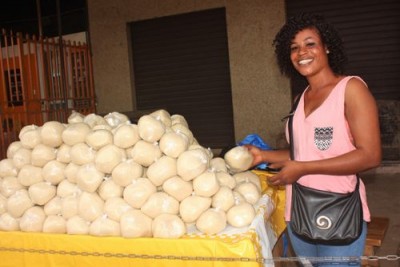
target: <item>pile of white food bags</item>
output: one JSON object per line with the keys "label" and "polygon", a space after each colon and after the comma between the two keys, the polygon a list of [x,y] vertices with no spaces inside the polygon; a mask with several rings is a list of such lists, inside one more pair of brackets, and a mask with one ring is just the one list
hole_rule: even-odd
{"label": "pile of white food bags", "polygon": [[261,187],[258,176],[248,170],[253,159],[244,147],[235,147],[223,157],[213,157],[212,151],[198,144],[183,116],[177,114],[171,115],[165,110],[158,110],[139,119],[137,124],[131,123],[127,116],[115,111],[103,117],[95,114],[83,115],[74,111],[66,124],[55,121],[46,122],[42,126],[32,125],[26,126],[19,132],[19,139],[8,147],[7,158],[0,161],[0,231],[13,231],[80,234],[103,236],[179,238],[192,228],[206,234],[218,234],[228,226],[241,228],[250,225],[256,214],[255,205],[261,197]]}

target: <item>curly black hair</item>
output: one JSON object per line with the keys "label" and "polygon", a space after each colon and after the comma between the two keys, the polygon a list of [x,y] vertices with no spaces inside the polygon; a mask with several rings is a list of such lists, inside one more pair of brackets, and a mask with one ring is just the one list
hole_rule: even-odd
{"label": "curly black hair", "polygon": [[291,43],[297,33],[305,29],[310,28],[316,29],[319,33],[322,41],[330,52],[328,55],[329,64],[335,74],[344,74],[344,66],[347,62],[347,57],[344,50],[342,40],[338,32],[334,27],[334,26],[326,22],[323,16],[309,13],[302,13],[288,19],[286,23],[276,35],[272,45],[275,47],[275,53],[281,73],[291,78],[298,78],[300,75],[294,67],[291,61],[290,56],[291,50],[290,52]]}

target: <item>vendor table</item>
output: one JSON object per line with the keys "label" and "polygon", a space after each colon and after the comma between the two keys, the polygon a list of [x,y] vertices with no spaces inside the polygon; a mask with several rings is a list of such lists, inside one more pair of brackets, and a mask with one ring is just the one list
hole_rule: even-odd
{"label": "vendor table", "polygon": [[263,190],[263,194],[256,206],[257,214],[251,225],[245,228],[234,228],[229,226],[221,233],[217,235],[207,235],[199,233],[194,229],[188,229],[188,234],[178,239],[145,238],[99,237],[79,235],[15,232],[0,232],[0,266],[19,267],[48,266],[61,267],[66,266],[99,267],[103,266],[112,267],[122,266],[126,267],[141,266],[173,267],[184,266],[196,267],[201,266],[219,266],[223,267],[238,266],[273,266],[272,255],[272,249],[276,242],[278,237],[285,228],[283,218],[284,190],[268,186],[265,180],[269,173],[256,171],[260,178]]}

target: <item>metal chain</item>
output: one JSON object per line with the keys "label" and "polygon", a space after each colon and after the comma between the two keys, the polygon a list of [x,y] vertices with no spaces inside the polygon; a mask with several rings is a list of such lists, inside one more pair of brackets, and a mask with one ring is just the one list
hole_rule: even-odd
{"label": "metal chain", "polygon": [[266,263],[279,262],[307,262],[311,263],[322,262],[347,262],[354,263],[362,261],[380,261],[378,260],[396,261],[400,261],[400,255],[374,256],[348,257],[284,257],[262,258],[234,257],[213,257],[191,256],[161,255],[136,254],[128,253],[112,253],[90,252],[80,252],[74,251],[54,250],[34,249],[14,248],[0,247],[0,252],[11,252],[47,254],[51,254],[75,256],[91,256],[96,257],[119,258],[130,258],[156,260],[169,260],[192,261],[207,261],[250,262]]}
{"label": "metal chain", "polygon": [[400,260],[400,255],[388,255],[386,256],[372,256],[350,257],[275,257],[272,259],[264,259],[264,261],[287,262],[297,261],[300,262],[304,261],[315,262],[348,262],[373,261],[384,260],[391,261],[395,261]]}

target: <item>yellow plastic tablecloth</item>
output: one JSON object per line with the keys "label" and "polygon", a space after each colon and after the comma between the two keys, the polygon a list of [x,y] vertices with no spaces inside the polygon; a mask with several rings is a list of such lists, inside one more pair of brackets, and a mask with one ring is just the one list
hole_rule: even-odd
{"label": "yellow plastic tablecloth", "polygon": [[284,219],[285,201],[285,186],[272,186],[267,183],[268,178],[275,174],[264,171],[258,170],[254,170],[252,171],[260,177],[261,186],[263,192],[268,194],[271,198],[275,205],[275,209],[268,220],[278,237],[283,232],[286,227],[286,223]]}
{"label": "yellow plastic tablecloth", "polygon": [[284,198],[284,190],[268,187],[264,179],[271,174],[260,172],[256,172],[260,177],[264,194],[262,198],[263,204],[258,208],[257,215],[251,226],[247,229],[237,233],[231,233],[208,236],[196,234],[190,234],[178,239],[140,238],[130,239],[119,237],[98,237],[83,235],[49,234],[41,233],[9,232],[0,232],[0,266],[19,267],[34,267],[52,266],[56,267],[71,266],[87,267],[144,266],[170,267],[187,266],[193,267],[202,266],[228,267],[233,266],[272,266],[270,262],[263,263],[263,259],[271,257],[270,253],[280,233],[285,229],[282,205]]}

